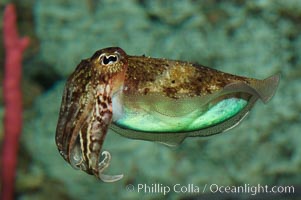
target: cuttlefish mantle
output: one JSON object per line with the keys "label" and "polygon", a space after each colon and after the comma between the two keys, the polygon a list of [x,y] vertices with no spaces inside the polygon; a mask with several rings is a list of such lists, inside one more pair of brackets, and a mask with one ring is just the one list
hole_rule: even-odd
{"label": "cuttlefish mantle", "polygon": [[265,104],[272,98],[278,86],[280,75],[276,74],[263,80],[233,75],[200,65],[182,61],[154,58],[143,56],[129,56],[121,48],[111,47],[98,51],[90,58],[81,61],[75,70],[68,79],[64,91],[55,138],[58,149],[63,158],[73,166],[97,177],[106,182],[113,182],[121,179],[124,175],[106,175],[102,173],[110,165],[111,155],[108,151],[101,152],[103,143],[109,128],[121,135],[129,138],[159,142],[169,145],[178,145],[187,137],[208,136],[224,132],[236,126],[249,113],[255,102],[260,98]]}

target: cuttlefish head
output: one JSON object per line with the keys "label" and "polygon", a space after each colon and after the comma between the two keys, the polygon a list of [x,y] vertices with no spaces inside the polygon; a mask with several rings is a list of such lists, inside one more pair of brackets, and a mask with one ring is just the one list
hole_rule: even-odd
{"label": "cuttlefish head", "polygon": [[63,96],[56,134],[56,143],[60,153],[66,161],[70,163],[74,168],[82,170],[90,174],[93,174],[104,181],[111,182],[121,179],[122,175],[111,176],[103,174],[103,171],[110,166],[111,154],[107,151],[102,151],[102,147],[110,124],[112,120],[112,95],[122,88],[127,67],[127,55],[121,48],[107,48],[98,51],[90,58],[82,61],[68,79],[65,88]]}

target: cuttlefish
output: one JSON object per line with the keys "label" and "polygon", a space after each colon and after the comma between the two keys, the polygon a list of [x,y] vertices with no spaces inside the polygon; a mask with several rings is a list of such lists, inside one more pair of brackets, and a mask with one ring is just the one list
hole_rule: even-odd
{"label": "cuttlefish", "polygon": [[75,168],[94,175],[105,182],[113,182],[121,179],[124,175],[107,175],[102,172],[110,165],[111,156],[108,151],[101,151],[107,133],[109,128],[121,135],[129,138],[159,142],[169,145],[178,145],[187,137],[208,136],[224,132],[238,125],[241,121],[250,111],[257,99],[261,99],[266,104],[274,94],[278,85],[280,76],[276,74],[263,80],[233,75],[200,65],[182,61],[147,57],[143,56],[131,56],[126,54],[123,49],[116,47],[111,47],[96,51],[92,57],[81,61],[75,70],[68,79],[64,90],[55,139],[59,151],[63,158]]}

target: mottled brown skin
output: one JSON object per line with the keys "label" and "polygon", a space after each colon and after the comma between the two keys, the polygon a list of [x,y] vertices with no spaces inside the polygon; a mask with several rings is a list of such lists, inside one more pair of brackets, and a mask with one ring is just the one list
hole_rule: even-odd
{"label": "mottled brown skin", "polygon": [[187,62],[153,58],[142,56],[128,56],[128,62],[129,66],[126,74],[125,85],[125,92],[129,94],[134,93],[146,94],[151,93],[160,93],[172,98],[179,98],[179,96],[186,96],[191,97],[211,94],[221,89],[230,83],[238,81],[242,81],[248,84],[251,79],[245,77],[237,76],[226,73],[200,65]]}

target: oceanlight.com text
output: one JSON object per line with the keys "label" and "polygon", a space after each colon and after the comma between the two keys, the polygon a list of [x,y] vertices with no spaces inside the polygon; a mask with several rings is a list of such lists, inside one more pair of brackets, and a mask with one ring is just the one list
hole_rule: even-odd
{"label": "oceanlight.com text", "polygon": [[255,185],[246,184],[238,186],[223,185],[215,184],[206,184],[201,186],[194,184],[181,184],[167,185],[159,183],[155,183],[151,184],[136,184],[138,185],[128,184],[125,189],[130,192],[133,192],[149,194],[161,194],[165,195],[171,192],[178,193],[188,194],[208,193],[219,194],[217,193],[224,194],[245,194],[254,195],[266,193],[267,194],[274,194],[279,193],[294,194],[295,190],[294,186],[281,186],[279,185],[275,186],[263,185],[259,184]]}

